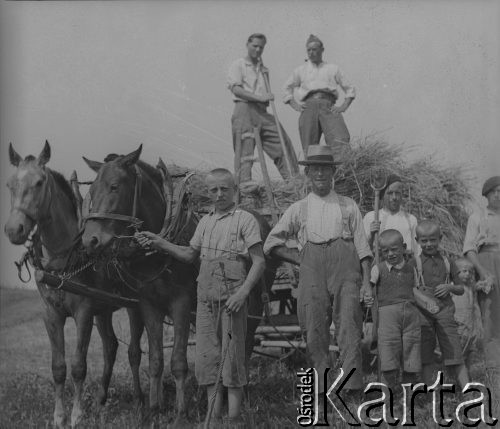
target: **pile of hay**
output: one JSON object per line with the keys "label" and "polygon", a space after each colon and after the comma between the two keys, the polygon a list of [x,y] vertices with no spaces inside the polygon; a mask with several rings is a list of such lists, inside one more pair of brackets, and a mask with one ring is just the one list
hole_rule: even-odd
{"label": "pile of hay", "polygon": [[[404,155],[409,151],[402,145],[396,145],[378,140],[362,140],[354,143],[348,153],[344,154],[344,163],[338,166],[335,176],[335,189],[338,193],[353,198],[358,204],[363,215],[373,209],[374,193],[370,185],[370,173],[375,169],[383,168],[389,173],[397,174],[405,180],[405,209],[420,219],[432,219],[440,223],[443,233],[442,246],[447,253],[457,255],[461,253],[465,229],[468,216],[465,208],[472,199],[469,190],[470,179],[462,166],[451,166],[447,167],[440,165],[430,157],[423,158],[409,162]],[[290,182],[273,181],[272,185],[275,203],[279,211],[283,212],[289,205],[305,196],[309,192],[307,180],[302,174]],[[191,179],[189,187],[196,205],[200,209],[210,204],[203,181],[204,172],[200,172]],[[256,193],[242,196],[242,205],[249,208],[271,208],[263,184]]]}

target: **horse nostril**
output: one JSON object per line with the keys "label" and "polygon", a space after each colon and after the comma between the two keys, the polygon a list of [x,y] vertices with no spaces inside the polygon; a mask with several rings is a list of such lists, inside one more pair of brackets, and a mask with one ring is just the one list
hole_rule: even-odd
{"label": "horse nostril", "polygon": [[23,235],[24,233],[24,228],[23,224],[20,224],[18,228],[18,233],[19,235]]}
{"label": "horse nostril", "polygon": [[99,245],[99,241],[97,237],[93,235],[90,241],[90,245],[92,249],[96,249]]}

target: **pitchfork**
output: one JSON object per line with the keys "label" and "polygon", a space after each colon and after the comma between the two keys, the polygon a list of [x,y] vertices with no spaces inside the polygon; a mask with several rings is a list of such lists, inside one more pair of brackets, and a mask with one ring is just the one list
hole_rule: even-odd
{"label": "pitchfork", "polygon": [[[379,220],[380,192],[385,189],[387,182],[387,174],[385,170],[381,168],[373,168],[370,172],[370,184],[375,193],[374,208],[374,219],[377,223]],[[375,253],[375,263],[377,267],[380,262],[379,239],[379,231],[377,231],[374,236],[373,245]],[[377,358],[377,381],[381,382],[381,367],[380,356],[378,353]],[[379,319],[378,314],[374,316],[372,306],[372,319],[375,319],[375,335],[378,335],[378,329]],[[375,296],[377,299],[377,287],[375,284]],[[378,303],[376,307],[378,310]]]}

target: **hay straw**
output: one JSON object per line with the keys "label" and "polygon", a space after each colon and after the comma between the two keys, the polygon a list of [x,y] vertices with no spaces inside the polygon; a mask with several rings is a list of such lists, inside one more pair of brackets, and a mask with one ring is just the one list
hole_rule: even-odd
{"label": "hay straw", "polygon": [[[464,234],[468,216],[465,207],[472,199],[469,190],[470,179],[467,169],[462,166],[442,166],[429,156],[420,158],[411,162],[404,156],[412,150],[400,145],[391,144],[381,140],[372,138],[354,142],[348,152],[343,155],[344,162],[338,166],[335,176],[335,189],[339,194],[351,197],[357,202],[363,215],[373,209],[374,195],[370,183],[370,173],[372,169],[382,167],[389,173],[396,174],[403,178],[405,186],[404,209],[416,216],[418,220],[432,219],[440,224],[443,234],[442,247],[448,254],[457,255],[461,253]],[[307,179],[302,174],[289,182],[278,180],[272,182],[274,199],[279,210],[283,211],[294,202],[306,196],[309,191]],[[207,207],[210,203],[204,183],[205,172],[199,171],[189,185],[193,201],[200,210]],[[242,196],[241,205],[248,208],[265,208],[270,206],[263,184],[256,193]]]}

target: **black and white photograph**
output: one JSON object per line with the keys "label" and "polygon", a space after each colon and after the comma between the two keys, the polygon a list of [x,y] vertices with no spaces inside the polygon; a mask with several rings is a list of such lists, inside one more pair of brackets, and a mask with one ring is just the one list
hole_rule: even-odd
{"label": "black and white photograph", "polygon": [[500,415],[500,3],[495,0],[283,0],[5,1],[0,2],[0,297],[0,428],[179,428],[420,427],[495,427]]}

